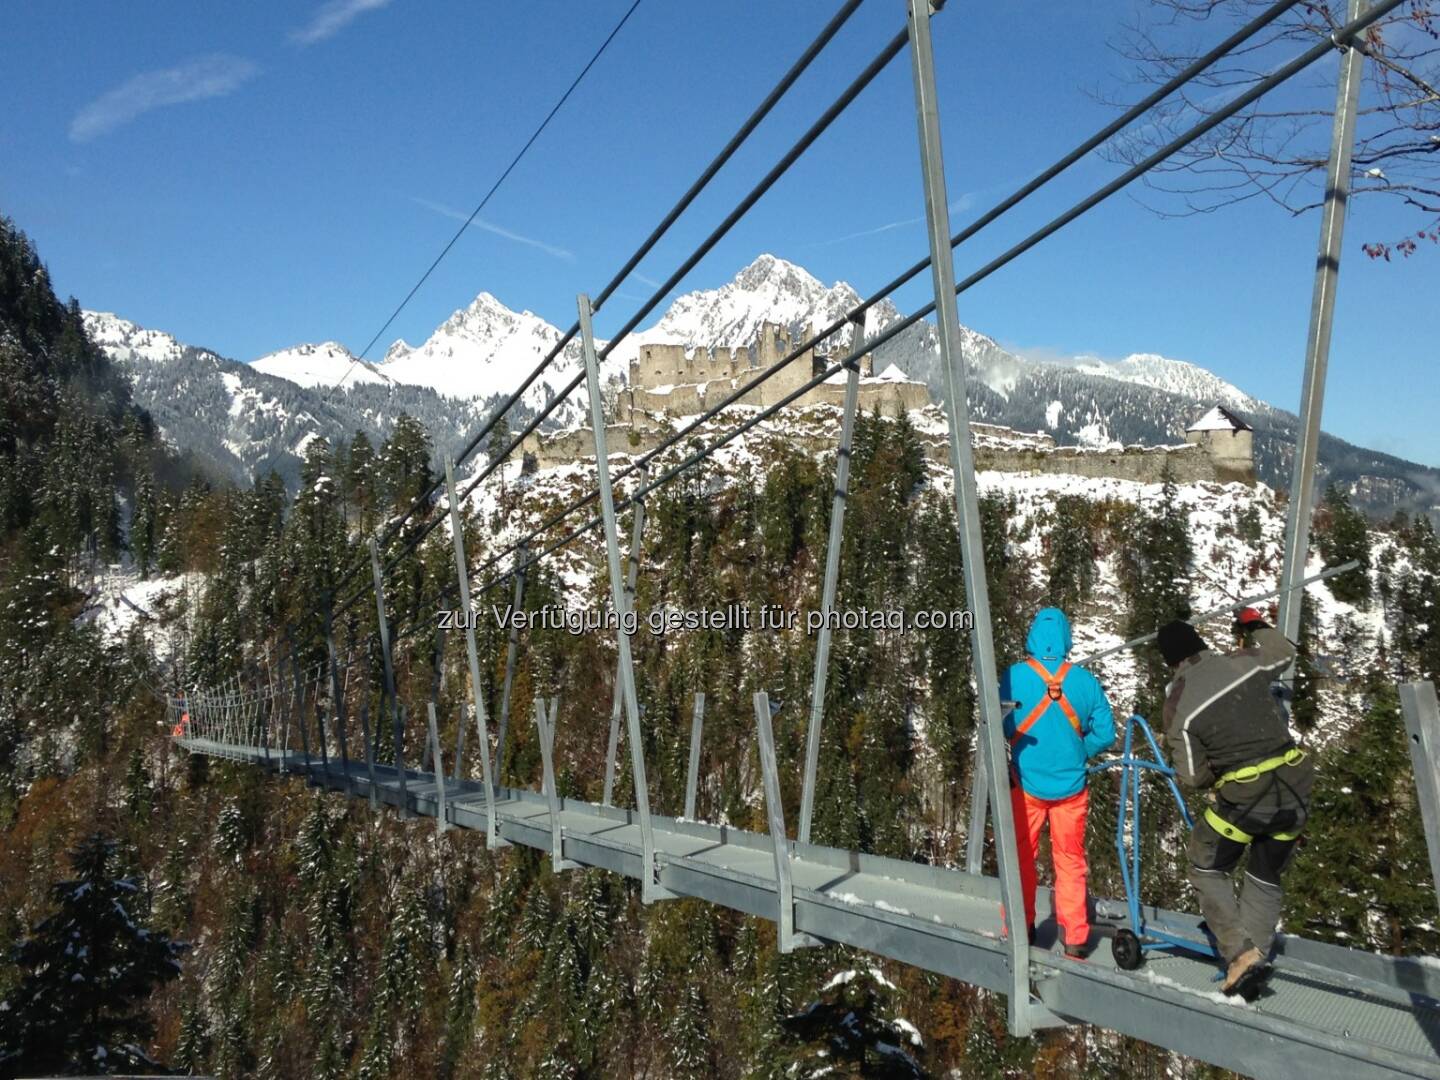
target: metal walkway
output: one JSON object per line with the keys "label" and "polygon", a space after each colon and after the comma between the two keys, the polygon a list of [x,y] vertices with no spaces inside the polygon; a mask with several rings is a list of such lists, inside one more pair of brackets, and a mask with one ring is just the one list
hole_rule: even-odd
{"label": "metal walkway", "polygon": [[[1118,1031],[1203,1061],[1258,1077],[1343,1078],[1406,1076],[1440,1078],[1440,963],[1367,954],[1292,937],[1282,938],[1270,994],[1250,1006],[1219,995],[1213,962],[1155,954],[1137,972],[1120,971],[1104,947],[1080,964],[1047,947],[1048,896],[1043,888],[1037,904],[1042,939],[1030,957],[1035,996],[1058,1017]],[[954,870],[794,842],[790,859],[796,931],[823,941],[847,944],[1003,994],[1010,988],[997,880]],[[652,814],[660,885],[676,895],[698,898],[775,921],[781,908],[771,836]],[[642,870],[641,836],[632,811],[561,798],[559,852],[567,864],[605,869],[637,879]],[[503,787],[495,804],[499,836],[509,843],[552,851],[552,823],[546,795]],[[317,786],[370,798],[365,764],[310,760],[292,751],[283,756],[285,767]],[[485,831],[484,786],[445,779],[445,801],[450,825]],[[184,737],[176,742],[192,752],[280,769],[280,752]],[[440,801],[433,774],[406,770],[408,811],[434,818]],[[402,797],[395,769],[376,765],[376,800],[398,808]],[[1098,922],[1124,917],[1123,904],[1098,901]],[[1160,913],[1173,922],[1196,925],[1191,915]]]}

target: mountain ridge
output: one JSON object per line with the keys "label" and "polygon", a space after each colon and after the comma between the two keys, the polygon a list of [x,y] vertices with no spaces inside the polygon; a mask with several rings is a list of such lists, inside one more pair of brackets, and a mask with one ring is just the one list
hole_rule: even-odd
{"label": "mountain ridge", "polygon": [[[962,326],[962,347],[974,379],[968,393],[975,419],[1051,434],[1061,446],[1181,442],[1187,425],[1217,402],[1237,412],[1256,428],[1256,460],[1259,477],[1274,488],[1287,487],[1297,419],[1192,362],[1141,352],[1113,362],[1085,356],[1064,364],[1020,357],[980,331]],[[529,310],[514,311],[488,290],[455,312],[417,347],[397,338],[379,363],[360,363],[340,344],[298,345],[266,356],[247,367],[313,391],[328,390],[349,370],[343,395],[326,394],[332,411],[347,412],[349,395],[383,392],[409,401],[442,447],[461,441],[456,433],[487,417],[559,342],[563,332]],[[753,260],[725,284],[677,295],[654,323],[629,335],[613,349],[610,359],[628,363],[645,343],[672,342],[694,348],[750,345],[764,322],[783,324],[795,342],[844,318],[862,298],[844,281],[827,285],[796,264],[766,252]],[[1440,470],[1369,450],[1327,435],[1321,452],[1322,480],[1342,484],[1372,514],[1440,508]],[[875,349],[876,371],[895,366],[943,400],[946,384],[934,326],[922,319]],[[511,422],[531,419],[582,369],[579,343],[572,340],[523,397]],[[157,362],[151,354],[172,354],[161,333],[138,328],[128,341],[103,336],[99,343],[132,365]],[[562,402],[545,426],[550,429],[584,423],[589,413],[581,389]],[[870,338],[903,317],[893,303],[884,298],[866,311],[866,336]],[[383,418],[384,406],[367,401],[357,419],[375,424]],[[848,347],[854,330],[843,326],[832,338]],[[163,389],[146,405],[164,413]],[[610,382],[625,382],[629,368],[608,374]]]}

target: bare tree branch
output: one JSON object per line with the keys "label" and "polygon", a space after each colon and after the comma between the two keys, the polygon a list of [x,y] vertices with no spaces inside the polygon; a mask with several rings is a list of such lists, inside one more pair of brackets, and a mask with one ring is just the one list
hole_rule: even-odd
{"label": "bare tree branch", "polygon": [[[1398,240],[1365,244],[1372,258],[1411,253],[1440,234],[1440,39],[1440,0],[1413,0],[1372,25],[1357,44],[1367,59],[1352,165],[1352,198],[1388,198],[1423,216],[1415,234]],[[1296,79],[1227,121],[1148,174],[1141,204],[1165,217],[1208,213],[1260,197],[1295,215],[1321,206],[1335,91],[1333,65],[1319,65],[1311,79]],[[1132,165],[1260,80],[1285,61],[1345,24],[1346,0],[1304,0],[1153,112],[1150,120],[1116,137],[1100,152],[1111,161]],[[1191,63],[1215,37],[1253,18],[1271,0],[1151,0],[1150,6],[1110,44],[1128,70],[1119,90],[1098,97],[1107,104],[1122,106],[1129,87],[1158,85]]]}

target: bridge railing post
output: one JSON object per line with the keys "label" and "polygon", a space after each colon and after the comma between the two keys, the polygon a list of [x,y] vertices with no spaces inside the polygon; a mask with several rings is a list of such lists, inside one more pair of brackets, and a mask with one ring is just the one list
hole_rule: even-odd
{"label": "bridge railing post", "polygon": [[1440,711],[1435,684],[1426,680],[1400,684],[1399,693],[1404,716],[1418,799],[1436,894],[1440,898]]}
{"label": "bridge railing post", "polygon": [[758,691],[752,696],[757,724],[759,751],[769,833],[771,837],[777,884],[777,936],[779,951],[786,954],[797,948],[819,944],[818,940],[795,930],[795,908],[791,870],[792,848],[786,829],[773,731],[772,717],[780,706],[771,704],[765,691]]}
{"label": "bridge railing post", "polygon": [[[470,696],[477,729],[477,742],[482,769],[482,782],[484,787],[487,847],[494,848],[505,844],[499,837],[494,803],[496,791],[492,778],[488,732],[488,721],[481,689],[480,671],[471,602],[468,565],[465,553],[462,521],[460,517],[452,461],[447,458],[445,468],[453,549],[456,568],[459,609],[464,622]],[[457,737],[456,781],[461,783],[460,768],[463,745],[463,734]],[[507,660],[507,688],[513,673]],[[462,714],[460,727],[462,734],[466,725]]]}
{"label": "bridge railing post", "polygon": [[293,636],[287,626],[286,633],[292,681],[292,703],[291,714],[300,730],[305,782],[309,784],[311,763],[307,721],[304,714],[304,694],[302,674],[298,662]]}
{"label": "bridge railing post", "polygon": [[325,600],[324,620],[331,705],[335,723],[344,781],[344,790],[348,797],[351,787],[348,754],[348,748],[346,744],[344,694],[339,676],[338,653],[334,640],[332,610],[332,597],[327,593]]}
{"label": "bridge railing post", "polygon": [[596,456],[597,476],[605,538],[612,607],[617,621],[617,641],[633,777],[642,848],[642,903],[674,895],[659,885],[647,783],[630,637],[626,625],[633,616],[625,593],[612,488],[610,480],[605,416],[591,319],[592,311],[589,296],[582,294],[577,297],[577,303]]}
{"label": "bridge railing post", "polygon": [[684,817],[692,821],[697,820],[696,811],[699,769],[705,705],[705,692],[695,692],[688,761]]}
{"label": "bridge railing post", "polygon": [[548,702],[548,717],[546,698],[537,695],[533,704],[534,719],[542,758],[542,784],[547,801],[551,839],[551,868],[556,871],[577,868],[581,865],[564,857],[563,850],[564,835],[560,815],[561,804],[558,792],[554,762],[554,749],[558,710],[558,696],[550,698]]}
{"label": "bridge railing post", "polygon": [[[832,634],[829,617],[835,605],[847,499],[854,426],[858,402],[860,357],[856,357],[853,367],[848,367],[841,429],[837,450],[836,472],[827,542],[820,614],[822,621],[817,635],[799,823],[797,837],[802,844],[810,841],[826,688]],[[864,319],[853,320],[852,350],[864,340]]]}
{"label": "bridge railing post", "polygon": [[[1305,577],[1314,495],[1315,476],[1344,227],[1350,189],[1351,164],[1363,62],[1361,49],[1345,48],[1340,59],[1336,104],[1333,118],[1302,384],[1299,425],[1290,488],[1280,586],[1289,590],[1280,597],[1277,627],[1289,640],[1298,641],[1304,590],[1291,587]],[[1368,5],[1368,0],[1349,0],[1347,22],[1355,21]]]}
{"label": "bridge railing post", "polygon": [[384,670],[384,689],[393,717],[392,727],[394,747],[394,759],[398,782],[399,800],[399,814],[402,819],[410,816],[407,781],[403,751],[404,711],[397,698],[384,593],[383,576],[376,539],[372,536],[369,540],[369,549],[377,608],[377,619]]}
{"label": "bridge railing post", "polygon": [[436,789],[436,805],[437,835],[443,835],[449,826],[443,762],[438,734],[435,703],[432,701],[427,703],[428,737],[431,749],[434,781]]}
{"label": "bridge railing post", "polygon": [[374,763],[374,748],[369,720],[369,703],[367,694],[360,703],[360,712],[367,778],[368,799],[371,812],[378,810],[378,799],[377,782]]}
{"label": "bridge railing post", "polygon": [[950,461],[954,470],[954,495],[967,599],[973,616],[971,647],[973,669],[979,691],[980,749],[987,756],[986,767],[1003,906],[1008,925],[1010,988],[1009,1028],[1014,1035],[1028,1035],[1033,1029],[1037,1012],[1031,1000],[1028,937],[1025,931],[1017,848],[1005,770],[1006,752],[1002,718],[966,392],[968,381],[957,310],[948,200],[941,143],[930,27],[931,0],[906,0],[910,49],[938,335],[946,382],[945,404],[949,422]]}
{"label": "bridge railing post", "polygon": [[[608,806],[613,805],[613,795],[619,745],[623,679],[620,669],[621,660],[617,656],[617,663],[611,711],[602,804]],[[634,609],[645,517],[645,502],[643,498],[636,498],[633,503],[632,537],[627,561],[625,592],[629,608]],[[642,465],[636,471],[636,487],[643,487],[648,478],[648,469]]]}
{"label": "bridge railing post", "polygon": [[[519,634],[519,624],[512,619],[509,629],[504,680],[502,690],[497,738],[495,765],[495,776],[497,787],[504,786],[507,741],[512,694],[518,658]],[[528,560],[528,548],[522,544],[516,555],[515,583],[511,609],[512,614],[522,612],[526,582],[526,564]]]}

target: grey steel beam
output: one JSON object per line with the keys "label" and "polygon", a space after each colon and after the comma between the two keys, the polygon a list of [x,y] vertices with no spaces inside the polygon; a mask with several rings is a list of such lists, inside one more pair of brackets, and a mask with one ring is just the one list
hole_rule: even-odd
{"label": "grey steel beam", "polygon": [[[519,632],[518,624],[512,620],[509,629],[506,664],[499,715],[495,773],[497,785],[503,786],[505,778],[507,740],[512,691],[518,658]],[[528,552],[523,546],[517,553],[517,565],[511,613],[519,613],[523,608]]]}
{"label": "grey steel beam", "polygon": [[305,716],[305,701],[301,670],[298,664],[294,642],[287,627],[287,634],[290,656],[291,673],[294,686],[293,708],[300,730],[306,783],[310,783],[310,774],[311,758],[308,731],[308,722]]}
{"label": "grey steel beam", "polygon": [[374,744],[372,740],[369,719],[368,693],[360,704],[360,714],[364,747],[368,786],[367,790],[369,805],[372,812],[378,810],[378,787],[374,759]]}
{"label": "grey steel beam", "polygon": [[[474,713],[485,794],[487,846],[492,848],[505,845],[498,834],[494,808],[495,788],[492,778],[488,732],[488,720],[481,691],[481,681],[469,584],[469,574],[464,545],[463,524],[460,518],[454,478],[453,461],[446,459],[445,472],[457,578],[459,609],[463,616],[471,702]],[[456,781],[460,781],[460,758],[463,753],[463,740],[457,746]],[[507,662],[507,694],[511,672]],[[466,726],[462,717],[460,728],[462,732]]]}
{"label": "grey steel beam", "polygon": [[988,756],[981,745],[985,737],[984,727],[977,724],[976,733],[976,750],[973,763],[969,823],[966,839],[966,871],[978,875],[982,873],[989,786],[986,764]]}
{"label": "grey steel beam", "polygon": [[[619,742],[622,705],[622,685],[621,660],[617,657],[607,750],[605,776],[602,801],[603,805],[613,805],[613,794]],[[634,608],[645,516],[645,502],[643,498],[636,498],[633,503],[632,535],[626,571],[626,595],[629,608]],[[648,476],[648,468],[642,464],[637,470],[637,485],[643,487]]]}
{"label": "grey steel beam", "polygon": [[1399,692],[1405,723],[1417,794],[1437,899],[1440,899],[1440,714],[1435,685],[1427,680],[1400,684]]}
{"label": "grey steel beam", "polygon": [[410,816],[405,769],[403,759],[403,712],[397,697],[394,676],[383,584],[383,577],[376,540],[373,536],[369,539],[369,549],[377,608],[377,617],[384,672],[384,689],[392,712],[393,722],[394,762],[397,773],[400,793],[400,817],[405,818]]}
{"label": "grey steel beam", "polygon": [[[1341,56],[1309,322],[1296,445],[1289,500],[1280,586],[1292,586],[1304,576],[1308,555],[1321,424],[1343,236],[1350,189],[1351,163],[1363,61],[1361,50],[1347,46]],[[1289,639],[1298,641],[1303,593],[1293,589],[1281,596],[1276,628]],[[1347,23],[1357,20],[1369,6],[1367,0],[1349,0]]]}
{"label": "grey steel beam", "polygon": [[954,493],[967,600],[974,616],[971,637],[972,664],[979,693],[980,743],[985,755],[1003,904],[1012,924],[1008,935],[1011,976],[1009,1026],[1014,1035],[1028,1035],[1035,1023],[1030,1001],[1028,937],[1021,925],[1023,910],[1016,842],[1003,762],[1006,758],[996,664],[966,393],[968,380],[958,317],[949,217],[930,31],[931,8],[928,0],[907,0],[910,48],[938,334],[945,375],[951,463],[954,469]]}
{"label": "grey steel beam", "polygon": [[[835,604],[848,489],[854,425],[858,402],[860,361],[858,357],[853,366],[848,368],[840,437],[838,445],[835,482],[828,533],[821,605],[822,622],[817,636],[800,813],[797,837],[802,844],[810,841],[826,688],[832,633],[829,620]],[[852,349],[864,340],[864,317],[853,323]]]}
{"label": "grey steel beam", "polygon": [[686,791],[684,817],[689,820],[696,820],[696,809],[699,769],[705,705],[705,692],[695,692],[688,760]]}
{"label": "grey steel beam", "polygon": [[758,691],[752,696],[757,725],[760,760],[765,797],[767,817],[776,874],[778,908],[776,915],[778,948],[781,953],[788,953],[799,947],[819,945],[818,938],[796,931],[794,890],[791,871],[792,851],[785,824],[772,722],[772,716],[779,706],[772,706],[765,691]]}
{"label": "grey steel beam", "polygon": [[437,834],[442,835],[449,826],[444,771],[437,726],[435,702],[431,701],[427,703],[428,734],[433,760],[433,776],[436,789],[436,808]]}
{"label": "grey steel beam", "polygon": [[597,476],[604,527],[612,607],[617,621],[617,641],[636,803],[642,843],[642,902],[648,903],[673,894],[659,885],[645,767],[630,637],[625,626],[630,609],[625,594],[612,489],[610,481],[606,427],[598,364],[591,322],[591,306],[588,296],[580,294],[577,298],[584,361],[596,455]]}
{"label": "grey steel beam", "polygon": [[563,829],[560,818],[560,803],[554,765],[554,748],[558,709],[558,697],[550,697],[546,716],[546,699],[537,695],[533,702],[534,719],[542,756],[542,781],[548,806],[550,829],[550,849],[552,869],[556,871],[578,868],[580,864],[564,857],[564,842]]}

